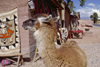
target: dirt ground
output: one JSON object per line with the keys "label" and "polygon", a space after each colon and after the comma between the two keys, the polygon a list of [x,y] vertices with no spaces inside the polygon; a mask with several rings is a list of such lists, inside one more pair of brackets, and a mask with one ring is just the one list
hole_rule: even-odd
{"label": "dirt ground", "polygon": [[100,24],[100,21],[97,21],[97,24]]}
{"label": "dirt ground", "polygon": [[[90,31],[84,31],[84,35],[82,39],[70,39],[76,41],[78,44],[83,50],[86,54],[87,58],[88,63],[87,61],[87,67],[100,67],[100,27],[99,27],[93,26],[95,27],[90,28],[89,27]],[[81,27],[81,29],[82,29],[82,28]],[[84,29],[84,28],[83,27],[83,29]]]}
{"label": "dirt ground", "polygon": [[[87,65],[87,67],[100,67],[100,27],[92,26],[94,27],[89,27],[89,31],[85,31],[85,28],[87,27],[83,27],[79,26],[80,29],[84,31],[84,34],[82,39],[80,38],[72,38],[68,40],[73,40],[77,42],[77,43],[80,47],[85,53],[87,57],[87,62],[88,60]],[[41,59],[37,60],[37,61],[33,63],[34,62],[25,62],[25,65],[20,66],[23,67],[44,67],[42,59]],[[5,66],[8,67],[17,67],[15,65],[11,65],[9,66]]]}

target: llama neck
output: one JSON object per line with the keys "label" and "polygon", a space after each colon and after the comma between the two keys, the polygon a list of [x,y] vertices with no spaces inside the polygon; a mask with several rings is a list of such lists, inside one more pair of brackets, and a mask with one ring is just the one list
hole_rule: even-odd
{"label": "llama neck", "polygon": [[55,51],[56,51],[56,49],[55,45],[54,40],[56,36],[56,32],[55,29],[54,29],[50,27],[41,27],[41,29],[36,31],[34,34],[34,35],[36,39],[36,44],[38,47],[39,55],[40,53],[41,57],[44,55],[45,55],[45,53],[49,51],[49,52],[52,51],[50,52]]}

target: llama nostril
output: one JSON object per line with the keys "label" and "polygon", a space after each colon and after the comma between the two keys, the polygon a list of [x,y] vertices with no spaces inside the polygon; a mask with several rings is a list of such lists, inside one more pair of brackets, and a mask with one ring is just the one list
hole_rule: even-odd
{"label": "llama nostril", "polygon": [[22,25],[23,28],[26,28],[24,27],[26,26]]}
{"label": "llama nostril", "polygon": [[21,26],[25,29],[24,25]]}

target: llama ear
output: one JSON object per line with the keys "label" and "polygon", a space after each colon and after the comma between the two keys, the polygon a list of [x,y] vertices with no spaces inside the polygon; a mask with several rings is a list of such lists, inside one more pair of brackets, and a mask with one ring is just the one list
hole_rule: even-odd
{"label": "llama ear", "polygon": [[44,22],[48,22],[52,19],[52,15],[50,15],[46,17],[41,17],[37,18],[40,23]]}
{"label": "llama ear", "polygon": [[46,18],[47,23],[48,22],[52,19],[52,15],[51,14],[47,17]]}
{"label": "llama ear", "polygon": [[52,21],[56,22],[61,18],[58,16],[52,19],[54,20]]}

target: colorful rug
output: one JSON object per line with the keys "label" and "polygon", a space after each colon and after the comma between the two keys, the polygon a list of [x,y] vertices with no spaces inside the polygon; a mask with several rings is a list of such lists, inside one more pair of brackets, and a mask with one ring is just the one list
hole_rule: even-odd
{"label": "colorful rug", "polygon": [[19,33],[18,23],[18,19],[17,8],[14,9],[6,12],[0,13],[0,54],[10,54],[19,53],[20,51],[20,46]]}

